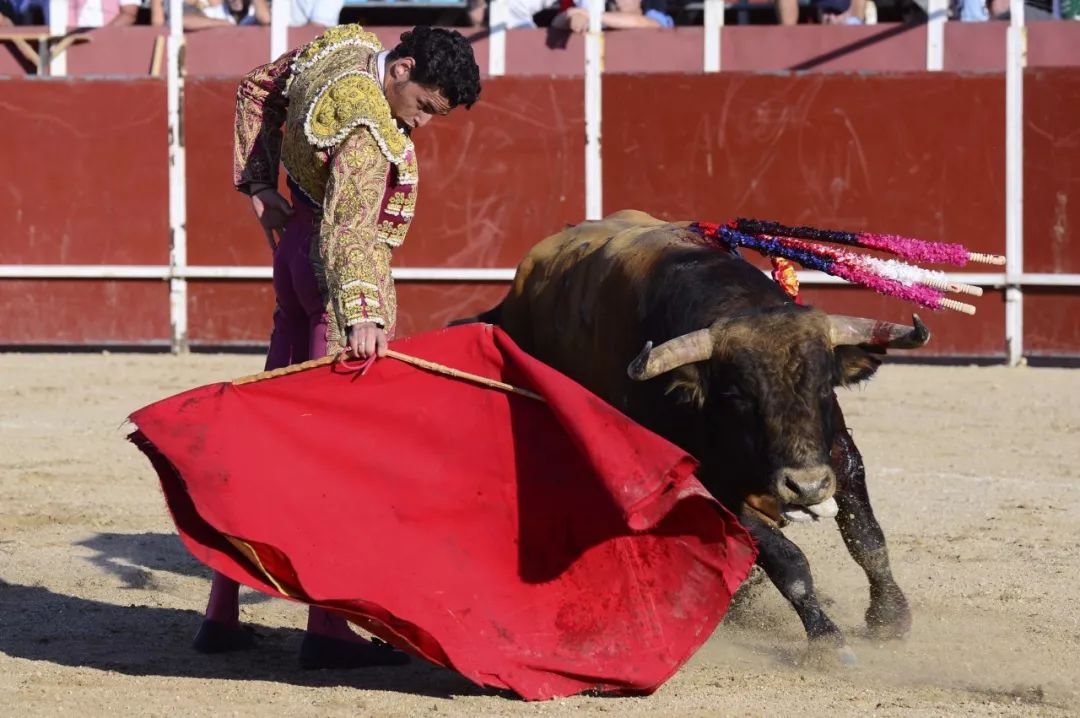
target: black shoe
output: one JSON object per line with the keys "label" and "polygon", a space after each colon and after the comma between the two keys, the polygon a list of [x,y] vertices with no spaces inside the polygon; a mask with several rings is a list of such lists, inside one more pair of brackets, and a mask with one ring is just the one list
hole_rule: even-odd
{"label": "black shoe", "polygon": [[211,654],[251,649],[255,646],[254,633],[250,627],[239,625],[230,625],[207,619],[202,624],[193,642],[193,648],[200,653]]}
{"label": "black shoe", "polygon": [[407,664],[410,660],[409,656],[377,638],[370,642],[359,642],[334,638],[307,632],[302,641],[299,660],[302,669],[346,669],[377,666],[394,666]]}

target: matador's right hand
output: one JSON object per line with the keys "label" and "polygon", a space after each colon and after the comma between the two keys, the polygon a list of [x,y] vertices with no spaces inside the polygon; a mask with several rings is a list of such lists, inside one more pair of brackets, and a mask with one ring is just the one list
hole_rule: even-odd
{"label": "matador's right hand", "polygon": [[274,239],[274,231],[283,232],[293,213],[293,209],[287,200],[273,188],[267,188],[252,195],[252,206],[272,249],[276,249],[276,243]]}

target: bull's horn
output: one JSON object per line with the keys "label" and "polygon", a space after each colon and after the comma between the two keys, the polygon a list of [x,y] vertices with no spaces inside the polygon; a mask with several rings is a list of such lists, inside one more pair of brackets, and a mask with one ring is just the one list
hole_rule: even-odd
{"label": "bull's horn", "polygon": [[845,344],[863,344],[886,348],[909,349],[918,348],[929,342],[930,332],[917,314],[912,314],[913,326],[909,327],[899,324],[857,317],[830,315],[830,339],[834,346]]}
{"label": "bull's horn", "polygon": [[651,341],[646,343],[644,349],[629,365],[627,371],[630,378],[639,381],[647,380],[683,365],[708,359],[713,354],[713,340],[709,329],[702,329],[671,339],[654,349]]}

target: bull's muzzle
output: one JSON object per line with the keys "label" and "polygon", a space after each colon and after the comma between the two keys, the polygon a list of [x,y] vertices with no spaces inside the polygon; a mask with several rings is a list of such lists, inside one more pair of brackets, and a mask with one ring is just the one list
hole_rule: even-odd
{"label": "bull's muzzle", "polygon": [[829,465],[823,464],[815,466],[802,468],[785,467],[774,472],[772,479],[773,494],[784,503],[802,506],[813,506],[829,499],[833,496],[836,486],[835,474]]}

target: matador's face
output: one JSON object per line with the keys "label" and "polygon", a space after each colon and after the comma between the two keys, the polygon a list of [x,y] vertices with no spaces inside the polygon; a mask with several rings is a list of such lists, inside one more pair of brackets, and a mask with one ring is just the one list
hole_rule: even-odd
{"label": "matador's face", "polygon": [[387,68],[387,83],[385,88],[385,94],[393,115],[399,124],[409,132],[423,126],[435,116],[445,116],[453,107],[438,88],[422,85],[411,79],[411,72],[414,65],[413,59],[407,57],[392,61]]}

